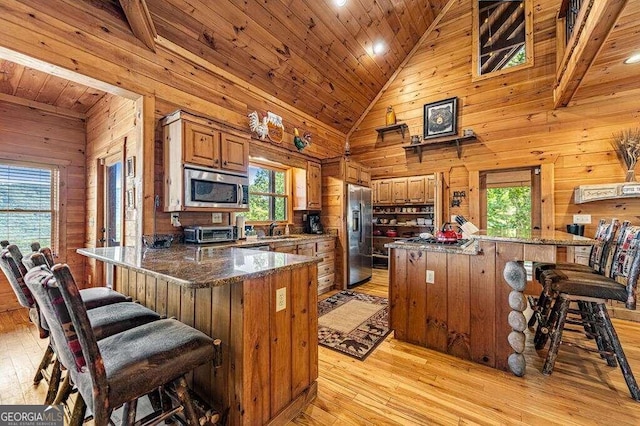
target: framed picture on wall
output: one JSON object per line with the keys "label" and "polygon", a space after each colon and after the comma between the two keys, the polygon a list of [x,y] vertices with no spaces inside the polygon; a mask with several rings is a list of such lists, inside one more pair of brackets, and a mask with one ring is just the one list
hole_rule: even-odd
{"label": "framed picture on wall", "polygon": [[423,138],[426,139],[452,135],[457,135],[457,98],[455,97],[424,105],[424,131]]}

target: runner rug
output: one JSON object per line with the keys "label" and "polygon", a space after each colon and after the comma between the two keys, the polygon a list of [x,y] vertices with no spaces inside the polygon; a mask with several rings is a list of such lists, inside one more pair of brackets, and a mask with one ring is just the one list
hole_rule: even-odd
{"label": "runner rug", "polygon": [[349,291],[343,291],[318,302],[318,336],[319,344],[363,361],[390,332],[389,325],[389,318],[388,299],[380,297]]}

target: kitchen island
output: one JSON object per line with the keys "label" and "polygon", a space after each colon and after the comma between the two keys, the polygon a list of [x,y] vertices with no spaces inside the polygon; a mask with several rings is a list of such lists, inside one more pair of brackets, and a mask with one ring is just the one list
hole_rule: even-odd
{"label": "kitchen island", "polygon": [[223,363],[221,367],[203,366],[194,371],[190,378],[190,385],[202,399],[228,416],[228,425],[284,423],[294,417],[317,393],[318,360],[317,353],[317,264],[321,258],[240,248],[175,245],[168,249],[153,250],[119,247],[79,249],[78,253],[115,266],[115,289],[130,296],[162,315],[173,317],[222,341]]}
{"label": "kitchen island", "polygon": [[[581,246],[595,244],[595,240],[557,231],[534,231],[525,233],[480,231],[472,236],[472,242],[463,248],[436,244],[410,243],[399,241],[385,245],[390,249],[389,285],[390,325],[395,331],[395,338],[519,375],[524,374],[525,366],[520,358],[516,367],[508,362],[512,353],[521,353],[524,348],[524,342],[519,340],[517,351],[510,345],[509,336],[514,330],[509,321],[511,311],[509,296],[512,291],[503,278],[503,271],[507,262],[512,260],[525,261],[555,262],[557,246]],[[530,290],[540,293],[540,289],[534,286]]]}

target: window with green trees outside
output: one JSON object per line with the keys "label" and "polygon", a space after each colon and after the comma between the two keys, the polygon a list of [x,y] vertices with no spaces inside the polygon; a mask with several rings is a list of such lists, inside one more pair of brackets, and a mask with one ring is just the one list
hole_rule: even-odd
{"label": "window with green trees outside", "polygon": [[281,221],[287,221],[288,202],[288,198],[286,176],[286,170],[273,168],[260,164],[252,164],[249,168],[249,212],[245,213],[246,220],[252,222]]}
{"label": "window with green trees outside", "polygon": [[514,186],[510,187],[487,188],[487,228],[490,230],[499,230],[503,229],[512,230],[531,230],[531,225],[532,221],[531,214],[531,186]]}

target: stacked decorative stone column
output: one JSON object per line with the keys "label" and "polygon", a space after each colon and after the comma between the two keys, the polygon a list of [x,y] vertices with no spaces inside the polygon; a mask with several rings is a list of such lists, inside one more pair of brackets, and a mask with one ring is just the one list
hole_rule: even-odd
{"label": "stacked decorative stone column", "polygon": [[514,352],[509,355],[508,360],[508,365],[511,372],[518,377],[524,376],[526,368],[526,361],[523,354],[525,347],[525,336],[524,332],[527,327],[527,321],[523,313],[527,305],[525,296],[523,292],[526,286],[526,272],[522,262],[509,261],[506,265],[503,274],[504,278],[509,286],[513,289],[509,295],[509,305],[512,310],[508,316],[508,323],[513,330],[508,336],[508,341]]}

